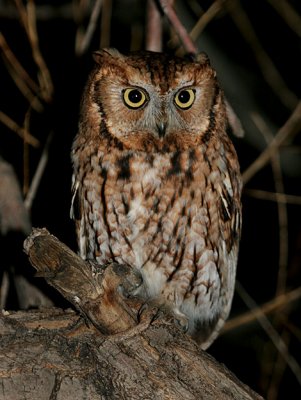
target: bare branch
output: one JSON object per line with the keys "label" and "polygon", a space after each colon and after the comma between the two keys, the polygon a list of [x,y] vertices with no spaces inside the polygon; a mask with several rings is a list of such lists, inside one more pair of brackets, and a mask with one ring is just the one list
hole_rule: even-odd
{"label": "bare branch", "polygon": [[286,22],[289,27],[301,38],[301,18],[300,16],[288,1],[280,0],[267,0],[270,4]]}
{"label": "bare branch", "polygon": [[252,312],[256,313],[256,318],[278,351],[287,363],[289,367],[294,374],[296,378],[301,386],[301,368],[294,357],[290,354],[287,347],[285,343],[260,308],[246,291],[240,283],[236,281],[236,289],[238,293],[247,306]]}
{"label": "bare branch", "polygon": [[88,48],[90,44],[91,40],[96,28],[98,18],[99,18],[100,13],[103,1],[104,0],[96,0],[92,11],[90,17],[89,23],[86,31],[83,35],[82,33],[77,35],[77,39],[75,45],[75,51],[78,56],[81,56]]}
{"label": "bare branch", "polygon": [[[64,371],[74,371],[86,381],[87,369],[83,375],[74,364],[75,357],[81,364],[88,358],[83,358],[80,343],[84,342],[89,354],[93,351],[93,362],[89,361],[90,368],[95,366],[99,372],[97,376],[98,385],[105,380],[106,393],[115,394],[115,397],[132,398],[147,398],[155,393],[161,397],[167,394],[169,400],[201,398],[212,398],[256,400],[262,398],[244,385],[231,373],[206,353],[200,350],[196,343],[168,318],[159,318],[151,324],[137,324],[136,319],[138,303],[125,297],[141,284],[141,277],[130,266],[114,264],[102,266],[84,261],[56,238],[44,229],[35,229],[25,242],[24,247],[32,264],[42,276],[80,310],[93,325],[80,325],[78,318],[76,326],[70,329],[71,322],[66,321],[69,315],[74,320],[74,313],[57,313],[61,318],[52,317],[52,321],[49,327],[49,318],[41,315],[33,321],[24,320],[20,314],[4,315],[0,320],[3,324],[16,318],[19,324],[10,324],[26,330],[26,325],[33,334],[38,330],[34,327],[41,327],[38,338],[49,329],[60,329],[55,340],[46,340],[48,349],[62,337],[69,350],[76,349],[77,356],[68,357],[72,364],[60,361],[60,370],[64,364]],[[1,346],[0,359],[7,360],[7,340],[6,347]],[[16,371],[15,359],[10,350],[10,359],[14,359],[13,366]],[[16,349],[16,337],[22,337],[14,333],[13,340]],[[114,381],[119,383],[113,387],[107,386]],[[176,371],[181,371],[181,378],[177,378]],[[39,347],[40,354],[48,353]],[[33,362],[37,365],[35,357],[30,357]],[[18,359],[22,356],[19,350],[17,354]],[[56,369],[52,362],[51,369]],[[69,346],[69,340],[73,345]]]}
{"label": "bare branch", "polygon": [[39,41],[37,32],[36,21],[36,12],[35,7],[34,0],[28,0],[26,9],[23,4],[21,0],[15,0],[16,5],[19,13],[20,19],[26,32],[32,51],[32,55],[35,62],[38,68],[38,77],[40,85],[40,94],[44,101],[48,103],[51,102],[54,90],[50,73],[42,55],[39,46]]}
{"label": "bare branch", "polygon": [[40,183],[45,169],[48,161],[49,151],[49,147],[52,141],[54,134],[52,130],[48,136],[48,137],[46,142],[37,168],[30,187],[27,193],[24,203],[27,210],[30,210],[32,206],[33,201],[35,197]]}
{"label": "bare branch", "polygon": [[267,315],[275,312],[286,307],[290,306],[292,302],[299,300],[301,297],[301,286],[296,289],[285,293],[275,297],[270,301],[261,305],[259,307],[240,315],[227,321],[226,322],[221,333],[225,333],[242,326],[253,322],[259,318],[263,314]]}
{"label": "bare branch", "polygon": [[33,136],[27,131],[23,128],[21,127],[7,115],[1,111],[0,112],[0,122],[1,122],[5,125],[11,130],[13,131],[25,141],[34,147],[38,147],[41,143]]}
{"label": "bare branch", "polygon": [[174,9],[171,4],[170,0],[158,0],[165,16],[166,16],[171,25],[175,30],[179,37],[179,38],[185,49],[188,54],[196,54],[197,52],[197,48],[191,39],[186,29],[181,22],[178,17]]}
{"label": "bare branch", "polygon": [[41,53],[39,46],[39,42],[36,24],[36,18],[35,5],[34,0],[28,0],[27,6],[28,36],[29,41],[32,49],[33,58],[39,70],[38,76],[40,83],[41,90],[41,94],[44,100],[49,103],[52,99],[54,89],[52,81],[51,76],[46,63]]}
{"label": "bare branch", "polygon": [[261,200],[273,201],[277,202],[281,202],[286,204],[290,204],[301,205],[301,196],[290,195],[285,193],[274,193],[262,190],[245,188],[244,190],[244,194]]}
{"label": "bare branch", "polygon": [[[136,326],[136,321],[132,312],[126,305],[121,296],[120,291],[121,280],[130,287],[134,288],[140,281],[141,284],[141,278],[137,281],[138,278],[133,270],[123,265],[122,266],[112,265],[105,267],[90,264],[84,261],[45,229],[34,229],[32,233],[24,243],[24,248],[29,257],[30,263],[39,271],[39,276],[43,276],[50,285],[54,287],[69,301],[78,309],[102,332],[106,334],[113,334],[122,332]],[[124,290],[128,289],[124,286]]]}
{"label": "bare branch", "polygon": [[[286,203],[277,200],[278,211],[279,229],[279,258],[278,277],[276,295],[278,295],[284,292],[286,287],[286,282],[288,262],[288,220]],[[273,154],[271,158],[271,162],[274,178],[276,192],[282,194],[285,192],[284,187],[279,154],[279,147]],[[273,140],[273,136],[268,127],[258,113],[253,113],[252,118],[255,124],[264,137],[268,144]]]}
{"label": "bare branch", "polygon": [[248,16],[241,6],[241,3],[237,0],[227,0],[226,3],[229,13],[235,23],[248,44],[249,44],[265,79],[281,102],[290,109],[293,109],[298,101],[297,97],[288,87],[272,61],[262,46],[259,40]]}
{"label": "bare branch", "polygon": [[201,16],[198,21],[193,28],[190,33],[190,38],[191,36],[192,40],[196,41],[207,25],[213,20],[223,7],[225,0],[215,0],[211,5]]}
{"label": "bare branch", "polygon": [[154,0],[148,0],[147,5],[147,10],[146,33],[146,50],[160,52],[162,51],[162,26],[161,15],[159,10]]}
{"label": "bare branch", "polygon": [[24,96],[25,96],[30,104],[36,111],[40,112],[43,110],[43,106],[37,97],[40,93],[40,88],[31,78],[22,66],[10,48],[5,38],[0,31],[0,47],[2,51],[2,55],[7,66],[9,72],[16,85]]}
{"label": "bare branch", "polygon": [[289,118],[285,123],[279,130],[269,145],[260,155],[243,173],[243,180],[245,184],[261,169],[268,163],[275,150],[285,143],[288,139],[292,139],[296,133],[300,132],[301,126],[301,102],[299,102]]}

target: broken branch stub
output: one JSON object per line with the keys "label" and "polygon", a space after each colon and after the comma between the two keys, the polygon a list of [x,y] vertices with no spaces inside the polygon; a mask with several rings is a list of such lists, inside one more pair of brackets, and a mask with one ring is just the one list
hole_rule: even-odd
{"label": "broken branch stub", "polygon": [[81,258],[45,229],[33,229],[32,234],[24,241],[24,248],[33,267],[38,271],[37,275],[45,278],[48,283],[56,289],[86,317],[102,334],[114,334],[123,332],[137,325],[135,307],[137,300],[130,301],[134,309],[133,311],[125,300],[125,296],[141,284],[141,279],[134,270],[125,265],[110,264],[103,266],[82,260]]}

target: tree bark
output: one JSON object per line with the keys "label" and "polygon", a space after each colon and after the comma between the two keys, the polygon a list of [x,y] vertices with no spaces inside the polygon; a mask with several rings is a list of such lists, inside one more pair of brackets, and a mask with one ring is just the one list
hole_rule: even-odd
{"label": "tree bark", "polygon": [[262,398],[241,382],[225,367],[199,348],[168,316],[153,319],[153,313],[147,310],[138,323],[137,312],[141,305],[131,294],[141,283],[140,277],[128,267],[113,264],[102,267],[85,262],[57,239],[44,230],[34,230],[25,243],[25,249],[31,262],[38,271],[48,282],[59,290],[79,311],[58,309],[54,308],[28,312],[2,312],[0,319],[0,400],[33,399],[73,399],[211,399],[260,399]]}

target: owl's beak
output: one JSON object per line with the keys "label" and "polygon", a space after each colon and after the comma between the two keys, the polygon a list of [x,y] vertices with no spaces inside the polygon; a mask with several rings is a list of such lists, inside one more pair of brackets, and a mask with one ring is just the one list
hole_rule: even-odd
{"label": "owl's beak", "polygon": [[165,136],[167,124],[166,122],[159,122],[157,125],[158,134],[160,138],[163,138]]}

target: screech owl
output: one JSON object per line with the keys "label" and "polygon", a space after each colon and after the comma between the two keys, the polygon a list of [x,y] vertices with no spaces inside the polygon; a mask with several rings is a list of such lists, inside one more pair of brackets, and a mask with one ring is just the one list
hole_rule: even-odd
{"label": "screech owl", "polygon": [[85,259],[93,259],[102,264],[113,261],[131,266],[140,271],[144,282],[139,294],[145,301],[156,301],[188,320],[188,332],[205,349],[212,343],[228,316],[233,296],[241,225],[241,192],[242,184],[236,152],[227,134],[228,122],[222,91],[206,55],[202,53],[192,60],[154,52],[140,52],[123,55],[114,49],[104,49],[94,53],[96,64],[87,83],[82,100],[79,127],[72,149],[73,173],[73,196],[71,212],[75,221],[80,254]]}

